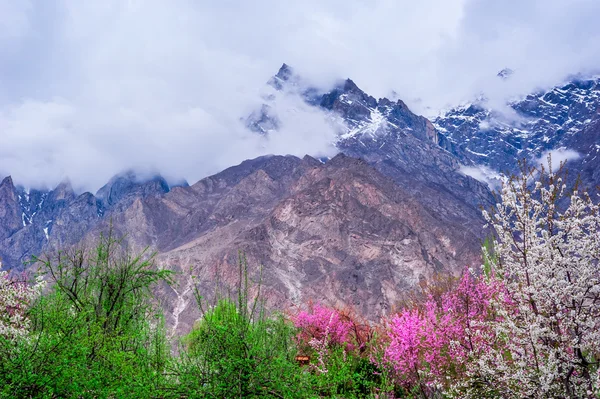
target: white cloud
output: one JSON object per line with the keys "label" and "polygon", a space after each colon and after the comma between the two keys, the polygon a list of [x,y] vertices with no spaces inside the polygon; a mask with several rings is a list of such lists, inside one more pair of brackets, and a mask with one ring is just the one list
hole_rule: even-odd
{"label": "white cloud", "polygon": [[3,0],[0,3],[0,43],[5,44],[8,39],[17,39],[25,34],[30,29],[28,15],[32,6],[30,1],[26,0],[17,1]]}
{"label": "white cloud", "polygon": [[548,169],[550,160],[551,166],[553,172],[558,170],[562,164],[572,160],[576,160],[582,157],[578,152],[573,150],[564,148],[560,148],[558,149],[544,152],[540,157],[534,160],[534,166],[541,166]]}
{"label": "white cloud", "polygon": [[[95,190],[113,174],[130,167],[156,170],[174,178],[183,177],[191,182],[244,159],[265,153],[302,153],[328,151],[333,129],[326,117],[286,97],[280,107],[283,129],[267,142],[244,129],[239,120],[260,104],[260,89],[283,61],[292,65],[308,79],[323,87],[340,77],[351,77],[359,86],[378,98],[395,90],[409,105],[422,112],[469,100],[483,91],[494,104],[501,104],[505,98],[556,82],[570,73],[585,72],[600,65],[600,27],[595,21],[600,5],[596,0],[533,0],[528,2],[484,0],[338,0],[324,1],[232,0],[215,1],[171,0],[53,0],[36,2],[0,0],[0,164],[0,174],[12,173],[16,180],[27,185],[54,184],[68,174],[76,187]],[[506,82],[494,77],[497,71],[507,66],[517,71]]]}
{"label": "white cloud", "polygon": [[492,189],[498,189],[501,185],[503,180],[503,176],[499,174],[499,173],[484,165],[468,166],[463,166],[459,169],[462,173],[488,185]]}

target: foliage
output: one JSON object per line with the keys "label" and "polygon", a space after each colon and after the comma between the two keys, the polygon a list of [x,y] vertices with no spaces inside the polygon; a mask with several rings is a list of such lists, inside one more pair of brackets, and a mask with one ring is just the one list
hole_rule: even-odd
{"label": "foliage", "polygon": [[377,349],[375,332],[369,323],[362,320],[351,311],[347,309],[342,310],[310,303],[307,310],[299,312],[291,318],[298,330],[296,338],[301,353],[310,357],[310,364],[306,367],[310,372],[311,387],[319,397],[360,398],[371,397],[386,392],[391,389],[385,375],[377,364],[371,360],[376,354]]}
{"label": "foliage", "polygon": [[436,290],[429,287],[429,299],[423,302],[413,301],[387,322],[387,340],[382,364],[390,370],[396,384],[408,394],[431,398],[441,394],[457,397],[550,398],[597,397],[600,393],[599,378],[600,332],[600,208],[585,193],[567,192],[563,174],[542,170],[528,169],[522,176],[509,179],[503,187],[501,200],[491,213],[483,213],[496,235],[484,245],[485,260],[480,274],[465,273],[459,283],[449,289]]}
{"label": "foliage", "polygon": [[[234,296],[220,297],[208,309],[199,291],[195,291],[202,317],[182,342],[178,357],[170,354],[162,319],[151,299],[151,287],[170,278],[169,273],[155,268],[149,255],[131,256],[112,235],[103,236],[95,252],[73,251],[38,260],[51,286],[45,292],[42,279],[31,283],[0,273],[0,397],[215,398],[453,398],[591,398],[600,396],[600,208],[586,195],[575,191],[567,193],[562,174],[531,169],[521,177],[507,181],[494,211],[483,213],[495,234],[483,244],[484,261],[481,270],[465,270],[460,278],[441,275],[421,284],[421,293],[408,295],[400,309],[375,327],[347,309],[338,309],[310,303],[305,309],[289,317],[267,310],[259,285],[250,287],[247,261],[240,255],[238,284]],[[309,359],[307,366],[297,363],[297,354]]]}
{"label": "foliage", "polygon": [[300,329],[298,336],[298,341],[302,344],[318,351],[322,347],[351,346],[350,338],[350,331],[352,327],[350,320],[345,320],[338,310],[324,307],[318,304],[314,304],[309,311],[300,311],[293,319],[295,326]]}
{"label": "foliage", "polygon": [[169,278],[169,273],[153,267],[152,256],[141,255],[133,257],[122,247],[122,243],[110,234],[101,238],[95,252],[80,250],[59,253],[55,256],[37,260],[49,278],[50,290],[29,309],[30,322],[28,339],[19,340],[13,348],[2,347],[10,352],[10,356],[2,357],[0,364],[0,397],[56,397],[75,398],[79,397],[146,398],[154,397],[164,384],[163,372],[168,360],[168,353],[162,321],[150,301],[150,290],[153,285]]}
{"label": "foliage", "polygon": [[236,298],[220,298],[213,308],[204,310],[203,299],[196,291],[197,300],[204,315],[185,340],[187,350],[183,351],[177,370],[177,375],[180,382],[179,391],[188,397],[199,398],[209,397],[216,398],[297,398],[310,397],[310,392],[304,384],[305,378],[302,370],[295,360],[297,349],[294,341],[295,329],[282,315],[268,316],[259,292],[253,299],[249,300],[248,270],[246,259],[240,256],[240,279]]}

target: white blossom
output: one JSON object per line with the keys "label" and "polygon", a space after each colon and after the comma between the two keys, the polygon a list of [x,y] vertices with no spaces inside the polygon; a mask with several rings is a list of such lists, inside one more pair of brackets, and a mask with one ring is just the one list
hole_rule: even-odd
{"label": "white blossom", "polygon": [[39,277],[32,286],[25,281],[20,281],[12,277],[5,271],[0,271],[0,337],[10,341],[26,335],[30,326],[30,322],[27,313],[30,305],[41,292],[46,283]]}
{"label": "white blossom", "polygon": [[598,382],[598,364],[600,353],[600,208],[586,195],[575,192],[568,194],[563,179],[557,174],[548,175],[542,172],[537,183],[530,185],[533,173],[504,184],[501,195],[502,200],[491,213],[483,212],[487,222],[495,231],[494,256],[485,254],[496,274],[502,278],[513,305],[508,307],[501,303],[496,304],[500,317],[492,323],[497,336],[502,339],[503,344],[492,348],[471,371],[480,378],[496,381],[496,386],[489,388],[505,397],[530,397],[535,398],[558,397],[594,397],[600,393]]}

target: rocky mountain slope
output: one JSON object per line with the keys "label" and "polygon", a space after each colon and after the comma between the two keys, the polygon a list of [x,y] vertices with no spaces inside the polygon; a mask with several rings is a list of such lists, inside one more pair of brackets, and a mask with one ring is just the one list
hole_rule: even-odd
{"label": "rocky mountain slope", "polygon": [[468,265],[478,264],[481,225],[465,225],[462,218],[431,213],[412,189],[403,188],[362,160],[339,155],[324,164],[310,157],[272,156],[251,160],[200,181],[189,187],[179,187],[162,196],[151,196],[137,200],[122,212],[113,214],[112,223],[119,232],[128,232],[131,245],[141,248],[148,245],[158,249],[160,263],[179,272],[177,286],[164,289],[161,294],[170,315],[169,321],[180,331],[186,331],[198,315],[192,296],[192,287],[198,284],[209,298],[214,291],[216,280],[229,287],[236,287],[238,251],[243,251],[249,259],[252,279],[260,279],[258,265],[262,265],[263,290],[273,303],[291,306],[312,300],[341,305],[350,305],[369,318],[388,311],[405,291],[436,271],[458,272]]}
{"label": "rocky mountain slope", "polygon": [[[574,78],[569,82],[541,92],[531,94],[509,104],[510,114],[496,112],[488,108],[485,100],[458,107],[445,113],[432,122],[443,137],[444,147],[459,159],[462,164],[481,169],[481,175],[502,173],[509,174],[517,172],[517,160],[525,159],[530,162],[536,162],[548,152],[554,151],[558,158],[570,160],[568,167],[575,175],[590,167],[586,165],[594,161],[600,146],[600,142],[594,132],[598,123],[600,108],[600,78]],[[589,178],[584,181],[588,188],[593,188],[600,183],[598,178],[586,173]]]}
{"label": "rocky mountain slope", "polygon": [[[65,182],[54,190],[38,194],[30,191],[27,200],[7,177],[0,187],[2,256],[6,264],[16,266],[31,255],[92,238],[112,224],[117,233],[127,234],[128,243],[137,251],[149,246],[159,253],[159,263],[178,272],[178,284],[171,288],[163,287],[161,294],[170,322],[179,331],[187,331],[198,314],[192,298],[192,287],[198,285],[210,296],[214,292],[216,280],[233,287],[237,273],[237,250],[247,253],[253,278],[258,279],[258,264],[263,265],[264,290],[272,300],[292,306],[313,299],[341,305],[350,304],[367,316],[374,317],[389,310],[405,290],[437,271],[459,272],[465,266],[479,263],[481,224],[474,212],[461,213],[470,207],[458,202],[447,204],[436,213],[429,206],[436,201],[445,200],[446,192],[433,187],[421,193],[411,185],[403,187],[362,160],[340,155],[324,163],[308,156],[303,159],[290,156],[269,156],[247,161],[189,186],[169,187],[160,178],[139,182],[129,175],[117,176],[95,196],[88,193],[76,196]],[[45,198],[30,218],[25,211],[38,204],[37,198]],[[431,195],[430,201],[423,201],[423,195]]]}

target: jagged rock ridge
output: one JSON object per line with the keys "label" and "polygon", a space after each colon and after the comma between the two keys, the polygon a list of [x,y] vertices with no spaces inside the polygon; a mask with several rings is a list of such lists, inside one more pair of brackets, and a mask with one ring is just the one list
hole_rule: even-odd
{"label": "jagged rock ridge", "polygon": [[[537,160],[545,153],[552,151],[576,150],[582,159],[569,164],[572,174],[576,175],[596,156],[600,143],[597,136],[592,133],[598,122],[600,107],[600,78],[577,78],[566,83],[541,92],[531,94],[520,100],[511,102],[509,106],[515,113],[509,116],[490,110],[484,100],[452,109],[434,120],[434,125],[443,136],[448,150],[459,159],[463,165],[486,167],[497,173],[509,174],[518,172],[517,161],[525,159],[530,162]],[[585,181],[590,188],[600,184],[600,180],[595,178]]]}
{"label": "jagged rock ridge", "polygon": [[161,176],[146,180],[141,180],[131,171],[116,176],[94,196],[91,192],[76,195],[68,181],[64,181],[52,190],[30,190],[14,185],[10,177],[5,178],[0,185],[0,239],[0,257],[5,268],[22,269],[32,256],[48,251],[77,244],[97,225],[102,221],[110,218],[114,212],[127,208],[137,198],[163,194],[169,191],[169,186]]}

